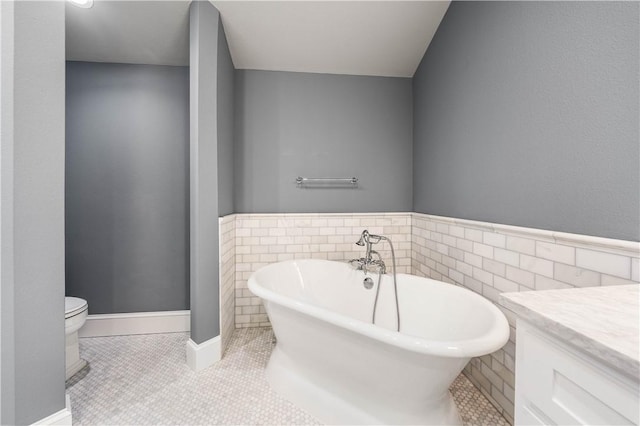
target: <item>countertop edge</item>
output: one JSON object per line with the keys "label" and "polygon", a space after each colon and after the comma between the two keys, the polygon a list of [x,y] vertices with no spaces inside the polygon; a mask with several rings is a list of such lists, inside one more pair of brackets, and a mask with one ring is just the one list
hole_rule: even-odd
{"label": "countertop edge", "polygon": [[509,298],[509,293],[503,293],[499,295],[499,304],[515,313],[517,317],[527,321],[555,337],[560,339],[597,360],[605,364],[612,369],[636,382],[640,382],[640,361],[629,356],[588,336],[585,335],[578,331],[529,308]]}

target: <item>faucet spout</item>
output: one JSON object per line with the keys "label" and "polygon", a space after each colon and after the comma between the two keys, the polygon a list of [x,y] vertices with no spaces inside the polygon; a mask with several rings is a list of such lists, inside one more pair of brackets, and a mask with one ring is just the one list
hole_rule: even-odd
{"label": "faucet spout", "polygon": [[360,238],[356,243],[356,245],[363,246],[366,244],[366,248],[365,261],[367,264],[371,262],[371,258],[372,244],[373,244],[370,239],[370,233],[365,229],[361,234]]}

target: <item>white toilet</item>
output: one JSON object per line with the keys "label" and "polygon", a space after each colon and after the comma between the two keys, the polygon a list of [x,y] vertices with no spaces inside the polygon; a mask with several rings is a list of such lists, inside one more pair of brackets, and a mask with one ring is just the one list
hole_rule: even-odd
{"label": "white toilet", "polygon": [[65,323],[66,345],[65,349],[66,357],[66,380],[70,379],[76,373],[86,366],[87,362],[81,359],[79,353],[78,331],[85,323],[88,313],[88,304],[86,300],[74,297],[65,297]]}

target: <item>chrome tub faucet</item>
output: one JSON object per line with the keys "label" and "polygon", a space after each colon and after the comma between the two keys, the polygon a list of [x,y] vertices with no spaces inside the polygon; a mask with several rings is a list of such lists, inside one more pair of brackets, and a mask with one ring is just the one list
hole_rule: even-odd
{"label": "chrome tub faucet", "polygon": [[[371,266],[376,267],[381,274],[386,274],[386,266],[380,254],[376,251],[372,249],[372,245],[378,243],[383,240],[389,240],[385,237],[379,235],[371,234],[365,229],[361,234],[360,239],[355,244],[362,246],[366,246],[366,250],[365,257],[357,259],[352,259],[349,263],[355,266],[359,270],[363,270],[366,274]],[[373,255],[377,255],[378,259],[373,259]]]}

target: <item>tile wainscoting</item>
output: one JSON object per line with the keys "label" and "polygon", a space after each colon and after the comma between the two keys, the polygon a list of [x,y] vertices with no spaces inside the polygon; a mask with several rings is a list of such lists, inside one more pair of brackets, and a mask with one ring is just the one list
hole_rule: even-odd
{"label": "tile wainscoting", "polygon": [[236,303],[235,299],[236,295],[235,290],[236,263],[236,219],[235,215],[229,215],[219,219],[219,243],[220,263],[219,267],[220,299],[221,351],[223,355],[229,343],[235,329],[235,307]]}
{"label": "tile wainscoting", "polygon": [[[640,243],[481,222],[413,213],[412,218],[412,274],[428,277],[464,287],[477,293],[497,304],[499,293],[580,287],[631,284],[640,281],[638,270]],[[492,354],[472,360],[465,369],[465,374],[513,425],[515,376],[515,314],[500,306],[509,321],[511,329],[510,341],[500,350]]]}
{"label": "tile wainscoting", "polygon": [[[221,218],[221,307],[223,331],[223,343],[234,323],[236,328],[270,326],[262,302],[248,290],[247,281],[252,272],[269,263],[285,260],[307,258],[346,260],[363,256],[363,248],[354,245],[363,229],[388,236],[394,242],[399,272],[424,276],[467,288],[497,303],[499,293],[507,292],[637,283],[640,279],[639,251],[640,243],[443,217],[416,213],[376,213],[372,214],[236,214]],[[473,359],[465,369],[465,374],[509,421],[513,424],[515,353],[515,317],[512,312],[500,307],[508,318],[512,330],[510,340],[504,348],[490,355]],[[382,247],[380,252],[384,259],[390,259],[389,247]],[[231,297],[234,289],[230,282],[235,282],[235,295]]]}
{"label": "tile wainscoting", "polygon": [[[254,271],[267,264],[286,260],[310,258],[332,260],[346,260],[363,257],[364,249],[355,245],[362,231],[367,228],[371,233],[386,235],[393,241],[396,254],[398,272],[411,273],[411,213],[382,213],[379,214],[236,214],[236,305],[235,325],[239,328],[269,325],[267,316],[260,299],[252,294],[247,286],[247,280]],[[383,243],[381,247],[376,247],[385,260],[391,256],[388,244]]]}

